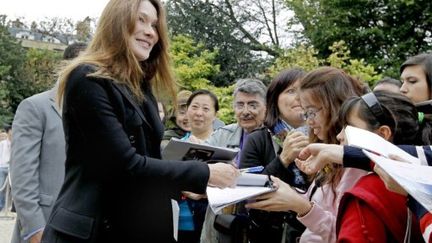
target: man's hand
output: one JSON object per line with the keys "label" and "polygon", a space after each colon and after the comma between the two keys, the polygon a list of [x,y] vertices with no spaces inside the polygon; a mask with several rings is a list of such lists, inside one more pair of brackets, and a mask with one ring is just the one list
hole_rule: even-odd
{"label": "man's hand", "polygon": [[40,243],[42,238],[43,230],[42,230],[38,232],[37,233],[30,237],[29,242],[32,243]]}

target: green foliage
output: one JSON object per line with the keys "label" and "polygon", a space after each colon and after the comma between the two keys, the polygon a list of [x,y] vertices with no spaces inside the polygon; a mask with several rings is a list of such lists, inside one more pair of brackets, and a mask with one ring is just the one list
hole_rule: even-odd
{"label": "green foliage", "polygon": [[367,64],[371,64],[387,76],[399,77],[398,67],[407,57],[432,49],[432,1],[428,0],[413,1],[409,0],[376,0],[372,1],[366,0],[285,0],[288,7],[295,11],[295,20],[304,27],[303,34],[318,51],[321,59],[327,57],[332,53],[328,48],[332,43],[344,40],[351,51],[350,56]]}
{"label": "green foliage", "polygon": [[27,85],[23,78],[24,71],[23,68],[25,60],[25,50],[21,46],[9,33],[6,22],[6,16],[2,15],[0,17],[0,101],[0,122],[9,122],[12,120],[13,114],[19,102],[22,98],[22,87]]}
{"label": "green foliage", "polygon": [[223,86],[228,85],[238,78],[254,77],[263,72],[270,64],[274,56],[280,55],[280,40],[286,40],[279,35],[286,33],[284,21],[275,21],[277,17],[287,10],[281,1],[275,1],[259,0],[255,1],[243,0],[212,0],[208,1],[196,0],[170,0],[166,3],[168,14],[168,23],[171,28],[171,35],[187,34],[197,42],[203,43],[208,51],[218,50],[214,63],[220,65],[220,72],[209,79],[215,86]]}
{"label": "green foliage", "polygon": [[25,69],[27,75],[27,79],[32,83],[32,88],[31,93],[38,93],[42,91],[46,90],[52,87],[55,82],[55,78],[57,69],[62,57],[61,53],[44,49],[36,49],[32,48],[32,49],[27,50],[26,56]]}
{"label": "green foliage", "polygon": [[197,43],[190,37],[183,35],[173,36],[171,43],[171,55],[174,65],[174,69],[180,88],[192,91],[199,89],[207,89],[215,93],[219,100],[220,109],[218,113],[219,118],[226,123],[230,123],[234,121],[234,117],[232,109],[232,98],[233,86],[223,87],[216,87],[208,80],[219,72],[219,65],[214,64],[217,51],[208,51],[202,43]]}
{"label": "green foliage", "polygon": [[318,51],[311,47],[306,47],[303,45],[298,46],[297,48],[287,49],[284,55],[276,59],[274,65],[269,68],[268,73],[269,77],[274,77],[279,72],[284,69],[296,67],[300,67],[306,71],[310,71],[322,65],[327,65],[343,69],[348,73],[366,82],[371,86],[383,76],[379,74],[372,65],[368,64],[367,65],[363,59],[351,59],[350,52],[344,41],[332,43],[334,44],[328,48],[331,52],[326,58],[322,59],[320,57]]}
{"label": "green foliage", "polygon": [[231,86],[221,87],[209,86],[208,89],[214,93],[218,98],[219,102],[219,105],[218,118],[225,122],[225,124],[230,124],[236,122],[234,115],[233,104],[233,97],[234,85],[229,85]]}
{"label": "green foliage", "polygon": [[47,50],[31,49],[27,50],[22,47],[20,43],[10,35],[6,21],[6,16],[0,16],[0,122],[10,122],[19,103],[25,98],[50,88],[55,81],[55,67],[58,65],[61,55],[56,52]]}
{"label": "green foliage", "polygon": [[219,72],[219,66],[213,63],[218,51],[210,52],[208,49],[207,51],[202,43],[196,43],[189,37],[182,35],[172,37],[171,51],[171,55],[174,65],[174,69],[180,85],[182,89],[193,90],[205,88],[210,84],[209,78],[210,78]]}
{"label": "green foliage", "polygon": [[284,69],[299,67],[305,70],[305,71],[309,71],[321,65],[322,61],[317,58],[318,51],[311,47],[307,47],[304,45],[300,45],[295,48],[286,49],[283,55],[277,58],[272,66],[268,70],[267,75],[271,78],[275,76]]}

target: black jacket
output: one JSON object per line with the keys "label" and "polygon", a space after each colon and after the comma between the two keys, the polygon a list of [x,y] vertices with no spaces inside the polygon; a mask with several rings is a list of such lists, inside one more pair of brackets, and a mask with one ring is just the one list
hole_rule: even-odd
{"label": "black jacket", "polygon": [[171,198],[177,198],[182,190],[204,193],[209,175],[207,164],[194,161],[160,161],[160,143],[163,133],[163,126],[159,118],[156,102],[149,88],[144,88],[145,100],[140,106],[134,101],[127,88],[108,79],[86,77],[92,71],[92,67],[84,64],[72,72],[66,85],[63,109],[63,122],[67,147],[66,172],[64,183],[44,232],[43,242],[173,242]]}
{"label": "black jacket", "polygon": [[[240,164],[239,168],[245,168],[257,166],[264,166],[263,174],[273,175],[290,184],[302,188],[308,185],[297,185],[293,180],[295,176],[293,170],[296,165],[292,162],[288,168],[283,165],[278,155],[281,151],[281,149],[278,145],[274,143],[270,132],[265,126],[261,128],[257,129],[250,133],[244,146],[241,153]],[[303,173],[302,176],[306,176]]]}

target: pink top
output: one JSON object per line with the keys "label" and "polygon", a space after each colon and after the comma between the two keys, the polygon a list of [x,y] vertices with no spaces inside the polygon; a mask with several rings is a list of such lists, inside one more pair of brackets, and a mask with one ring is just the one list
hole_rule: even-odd
{"label": "pink top", "polygon": [[[309,213],[302,217],[298,218],[299,221],[305,225],[306,229],[301,237],[300,242],[336,242],[336,222],[339,203],[344,193],[353,187],[361,177],[367,174],[368,172],[359,169],[351,168],[345,168],[340,181],[336,188],[335,193],[333,193],[330,185],[328,184],[324,185],[316,190],[312,198],[314,205]],[[313,182],[305,196],[308,200],[311,192],[311,190],[315,186],[315,182]],[[336,195],[336,201],[334,199]]]}

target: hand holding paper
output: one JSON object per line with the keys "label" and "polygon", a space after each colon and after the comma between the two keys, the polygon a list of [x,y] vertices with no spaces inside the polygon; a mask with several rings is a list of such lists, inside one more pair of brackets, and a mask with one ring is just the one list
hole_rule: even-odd
{"label": "hand holding paper", "polygon": [[226,188],[222,189],[211,187],[207,187],[207,195],[210,208],[216,213],[225,207],[236,203],[265,193],[270,192],[275,190],[273,184],[267,175],[255,174],[242,173],[237,180],[237,186],[233,188]]}

